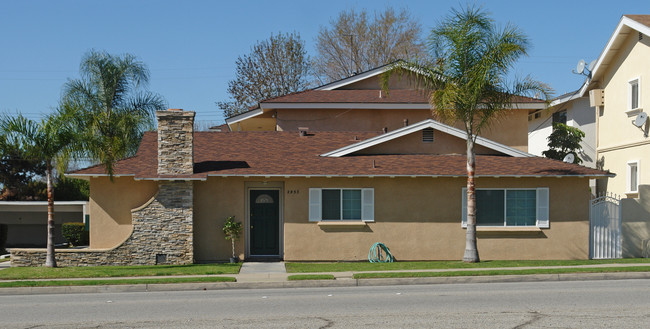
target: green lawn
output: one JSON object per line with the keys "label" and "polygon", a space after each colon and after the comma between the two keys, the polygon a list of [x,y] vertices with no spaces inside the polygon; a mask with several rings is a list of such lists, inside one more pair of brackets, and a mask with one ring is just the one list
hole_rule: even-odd
{"label": "green lawn", "polygon": [[225,264],[204,264],[182,265],[162,265],[140,266],[107,266],[85,267],[60,267],[56,268],[38,267],[16,267],[0,270],[0,280],[16,280],[39,279],[64,278],[90,278],[113,277],[162,276],[193,275],[235,274],[238,274],[241,264],[223,263]]}
{"label": "green lawn", "polygon": [[285,263],[287,272],[292,273],[336,272],[355,271],[353,272],[370,271],[403,270],[442,269],[451,269],[509,267],[542,266],[568,266],[598,264],[619,264],[642,263],[650,263],[650,259],[644,258],[635,258],[633,259],[595,260],[530,260],[508,261],[497,260],[493,261],[483,261],[479,263],[465,263],[461,261],[430,261],[408,262],[380,263],[358,262],[340,262],[318,263]]}
{"label": "green lawn", "polygon": [[636,266],[634,267],[616,267],[594,268],[569,268],[547,269],[531,269],[519,270],[515,269],[509,270],[491,270],[469,271],[456,271],[434,272],[395,272],[373,273],[358,273],[353,276],[356,279],[391,278],[431,277],[473,276],[511,275],[544,274],[588,273],[600,273],[623,272],[646,272],[650,271],[650,266]]}
{"label": "green lawn", "polygon": [[141,279],[127,279],[101,280],[70,280],[48,281],[22,281],[0,282],[0,288],[11,287],[34,287],[57,286],[76,286],[99,285],[115,285],[138,284],[158,284],[181,283],[192,283],[215,282],[234,282],[237,280],[233,277],[197,277],[193,278],[163,278]]}
{"label": "green lawn", "polygon": [[303,275],[297,274],[299,275],[292,275],[288,276],[288,280],[290,281],[305,280],[333,280],[335,279],[334,275],[328,274],[312,274],[314,275],[306,274],[301,274]]}

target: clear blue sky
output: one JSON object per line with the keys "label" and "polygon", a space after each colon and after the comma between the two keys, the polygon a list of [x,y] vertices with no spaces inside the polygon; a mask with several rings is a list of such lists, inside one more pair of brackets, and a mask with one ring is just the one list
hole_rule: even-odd
{"label": "clear blue sky", "polygon": [[[197,111],[197,120],[220,122],[224,120],[213,102],[229,98],[226,91],[228,81],[234,78],[236,57],[249,52],[251,46],[277,32],[299,32],[305,41],[310,55],[314,54],[316,36],[320,26],[327,25],[340,11],[350,8],[382,11],[387,6],[406,8],[420,21],[426,34],[451,8],[466,3],[455,0],[392,1],[388,0],[268,1],[121,1],[20,1],[0,0],[0,112],[21,112],[33,118],[49,113],[59,100],[61,88],[68,78],[78,78],[78,66],[82,55],[91,49],[105,50],[113,54],[132,53],[147,64],[151,72],[150,90],[160,94],[168,101],[169,107]],[[647,0],[595,1],[546,0],[542,1],[475,1],[490,12],[497,23],[511,22],[520,27],[531,39],[533,47],[529,57],[522,59],[515,70],[518,76],[530,75],[551,85],[559,94],[579,88],[584,78],[570,73],[580,58],[590,61],[597,58],[623,14],[650,14]]]}

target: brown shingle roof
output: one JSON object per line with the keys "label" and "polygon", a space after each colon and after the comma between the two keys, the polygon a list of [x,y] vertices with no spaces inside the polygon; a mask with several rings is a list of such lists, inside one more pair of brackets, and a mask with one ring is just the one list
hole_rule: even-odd
{"label": "brown shingle roof", "polygon": [[[324,153],[355,142],[354,136],[361,140],[378,135],[373,132],[317,132],[301,138],[296,132],[195,132],[195,172],[192,178],[204,178],[208,175],[229,176],[466,176],[465,165],[466,157],[462,155],[353,155],[336,158],[319,156]],[[476,175],[481,176],[602,176],[607,172],[539,157],[479,156],[476,159],[477,168]],[[145,134],[136,156],[119,161],[114,168],[114,175],[133,175],[137,178],[166,178],[157,175],[157,136],[154,131]],[[103,167],[96,166],[69,173],[73,175],[104,175]]]}
{"label": "brown shingle roof", "polygon": [[650,15],[623,15],[630,18],[631,19],[647,26],[650,27]]}
{"label": "brown shingle roof", "polygon": [[[259,103],[428,103],[427,97],[421,92],[414,90],[391,90],[388,95],[384,91],[376,90],[309,90],[281,96],[262,101]],[[543,100],[520,96],[515,96],[514,101],[520,103],[543,103]]]}

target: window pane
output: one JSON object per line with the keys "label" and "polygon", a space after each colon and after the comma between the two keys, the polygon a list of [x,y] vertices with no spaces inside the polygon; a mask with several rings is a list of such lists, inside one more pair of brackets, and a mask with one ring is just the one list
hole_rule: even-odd
{"label": "window pane", "polygon": [[504,226],[504,190],[476,190],[476,203],[477,225],[490,226]]}
{"label": "window pane", "polygon": [[630,82],[630,103],[631,109],[635,109],[639,107],[638,96],[638,91],[639,93],[638,86],[638,79],[634,81]]}
{"label": "window pane", "polygon": [[536,190],[508,190],[506,193],[506,226],[536,226]]}
{"label": "window pane", "polygon": [[637,180],[638,172],[637,163],[630,163],[629,166],[630,178],[629,176],[630,182],[630,192],[636,192],[638,183]]}
{"label": "window pane", "polygon": [[361,190],[343,190],[343,219],[361,219]]}
{"label": "window pane", "polygon": [[553,113],[553,116],[552,121],[555,123],[559,123],[566,124],[567,120],[567,114],[566,110],[562,110],[564,111],[560,111]]}
{"label": "window pane", "polygon": [[340,204],[340,190],[336,189],[334,190],[330,190],[322,189],[322,219],[341,219]]}

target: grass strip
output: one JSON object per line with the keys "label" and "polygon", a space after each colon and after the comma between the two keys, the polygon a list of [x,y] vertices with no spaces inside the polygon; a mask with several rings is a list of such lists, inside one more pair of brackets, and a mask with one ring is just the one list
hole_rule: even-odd
{"label": "grass strip", "polygon": [[234,282],[237,280],[233,277],[199,277],[197,278],[169,278],[147,279],[126,279],[104,280],[63,280],[41,281],[22,281],[0,282],[0,288],[11,287],[35,287],[58,286],[81,286],[104,285],[116,285],[139,284],[159,284],[182,283],[224,282]]}
{"label": "grass strip", "polygon": [[292,273],[336,272],[352,271],[357,272],[365,271],[402,270],[450,269],[483,268],[508,267],[547,266],[572,266],[585,265],[608,264],[623,264],[646,263],[650,262],[648,258],[631,258],[629,259],[589,260],[498,260],[483,261],[478,263],[465,263],[461,261],[416,261],[385,263],[353,262],[302,263],[286,263],[285,265],[287,272]]}
{"label": "grass strip", "polygon": [[393,272],[371,273],[358,273],[353,276],[356,279],[391,278],[433,277],[475,276],[513,275],[551,274],[584,273],[601,273],[624,272],[650,272],[650,266],[636,266],[634,267],[614,267],[592,268],[568,268],[546,269],[530,269],[518,270],[514,269],[510,270],[494,270],[460,271],[428,272]]}
{"label": "grass strip", "polygon": [[0,272],[0,279],[9,280],[41,279],[60,278],[89,278],[112,277],[162,276],[193,275],[238,274],[241,264],[236,263],[232,264],[228,263],[222,264],[202,264],[180,265],[149,265],[127,266],[111,266],[65,267],[50,268],[44,267],[15,267],[4,269]]}
{"label": "grass strip", "polygon": [[288,280],[290,281],[305,280],[333,280],[335,279],[334,275],[328,274],[316,274],[312,275],[308,274],[304,274],[300,275],[301,274],[297,275],[292,275],[288,276]]}

